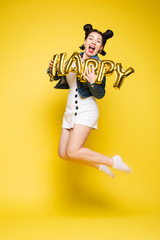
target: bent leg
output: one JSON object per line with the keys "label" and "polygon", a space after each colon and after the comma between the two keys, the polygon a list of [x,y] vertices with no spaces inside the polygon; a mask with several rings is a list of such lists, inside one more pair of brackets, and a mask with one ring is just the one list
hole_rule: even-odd
{"label": "bent leg", "polygon": [[[58,155],[59,153],[60,158],[67,160],[70,160],[67,154],[67,145],[69,138],[70,134],[70,130],[68,129],[62,128],[61,134],[59,142]],[[99,169],[99,164],[95,164],[84,162],[82,162],[83,164],[94,167],[95,168]]]}
{"label": "bent leg", "polygon": [[97,164],[101,164],[112,167],[113,163],[113,159],[97,152],[91,150],[87,148],[84,148],[83,146],[92,129],[91,127],[86,126],[78,124],[75,124],[73,129],[70,130],[69,139],[68,138],[67,149],[67,155],[69,158],[69,159],[78,161],[84,163]]}

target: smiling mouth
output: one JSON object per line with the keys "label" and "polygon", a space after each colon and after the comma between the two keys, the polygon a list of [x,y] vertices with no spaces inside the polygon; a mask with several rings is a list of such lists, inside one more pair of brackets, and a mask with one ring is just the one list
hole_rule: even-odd
{"label": "smiling mouth", "polygon": [[92,53],[94,52],[95,48],[94,46],[89,46],[89,52]]}

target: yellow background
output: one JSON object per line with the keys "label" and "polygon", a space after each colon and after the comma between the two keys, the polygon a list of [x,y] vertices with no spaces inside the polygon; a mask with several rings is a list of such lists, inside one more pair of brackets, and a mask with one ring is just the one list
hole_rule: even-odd
{"label": "yellow background", "polygon": [[[1,69],[0,94],[1,111],[0,126],[0,194],[1,226],[1,239],[35,239],[39,240],[58,239],[159,239],[159,233],[160,193],[159,189],[160,177],[160,147],[159,143],[160,131],[160,87],[158,58],[159,36],[159,1],[155,0],[115,1],[102,0],[98,1],[49,1],[33,1],[7,0],[1,2],[0,14],[1,24],[1,57],[0,61]],[[55,83],[50,81],[46,72],[49,62],[53,55],[66,52],[68,59],[74,51],[80,51],[79,46],[83,43],[84,37],[83,25],[88,23],[103,32],[110,28],[114,33],[114,37],[108,41],[105,47],[107,55],[99,58],[122,63],[123,69],[133,67],[135,72],[126,78],[120,90],[113,88],[115,74],[107,78],[105,97],[98,101],[100,114],[98,130],[92,132],[85,145],[90,148],[111,157],[117,154],[133,169],[131,176],[114,170],[116,178],[112,179],[102,172],[78,163],[67,162],[60,159],[57,152],[59,139],[68,90],[53,89]]]}

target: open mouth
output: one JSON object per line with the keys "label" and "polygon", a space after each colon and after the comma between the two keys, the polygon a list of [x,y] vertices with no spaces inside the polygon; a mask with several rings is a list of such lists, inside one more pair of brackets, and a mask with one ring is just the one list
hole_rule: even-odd
{"label": "open mouth", "polygon": [[92,53],[94,52],[95,48],[94,46],[90,45],[89,48],[89,52]]}

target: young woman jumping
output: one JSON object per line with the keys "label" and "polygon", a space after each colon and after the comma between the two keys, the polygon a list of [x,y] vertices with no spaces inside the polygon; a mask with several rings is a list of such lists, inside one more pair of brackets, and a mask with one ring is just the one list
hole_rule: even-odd
{"label": "young woman jumping", "polygon": [[[119,155],[116,155],[112,157],[109,157],[84,147],[83,146],[92,130],[97,128],[98,124],[99,112],[97,103],[95,98],[99,99],[103,98],[105,94],[105,83],[106,79],[104,75],[101,84],[95,83],[96,75],[93,68],[88,67],[86,74],[83,74],[87,81],[85,82],[80,82],[77,77],[75,72],[71,72],[65,76],[56,76],[54,80],[59,80],[55,87],[55,88],[60,89],[69,89],[66,107],[63,117],[61,136],[60,136],[58,153],[61,158],[67,160],[75,161],[91,166],[100,170],[106,173],[112,177],[114,177],[114,175],[110,169],[110,168],[114,168],[121,171],[131,173],[132,170],[124,163]],[[83,28],[85,32],[85,38],[84,43],[80,48],[85,51],[80,53],[82,64],[86,58],[93,58],[99,60],[98,54],[105,55],[104,47],[107,40],[113,36],[113,33],[110,29],[103,33],[97,29],[93,29],[91,24],[86,24]],[[50,69],[53,64],[53,60],[51,60],[49,67]],[[49,73],[49,68],[46,72]],[[73,67],[75,66],[73,62]]]}

